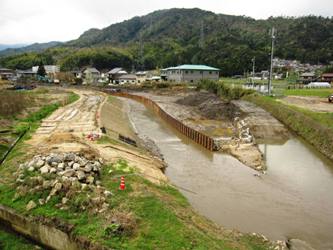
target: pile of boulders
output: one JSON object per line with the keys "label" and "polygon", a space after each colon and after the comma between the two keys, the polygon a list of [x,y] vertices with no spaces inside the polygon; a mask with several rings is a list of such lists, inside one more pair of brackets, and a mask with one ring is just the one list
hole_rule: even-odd
{"label": "pile of boulders", "polygon": [[[17,185],[16,192],[14,199],[22,198],[28,193],[46,192],[48,195],[43,199],[29,201],[26,206],[26,210],[30,210],[48,203],[51,198],[57,195],[61,197],[61,202],[55,206],[61,209],[68,209],[72,201],[81,194],[84,194],[84,200],[77,209],[84,210],[88,209],[95,213],[100,213],[105,212],[108,208],[107,197],[113,194],[101,186],[101,182],[98,180],[103,161],[102,159],[94,160],[89,159],[83,155],[78,153],[52,153],[46,156],[38,155],[34,156],[33,159],[20,165],[16,174],[16,181]],[[30,171],[32,174],[25,174]]]}
{"label": "pile of boulders", "polygon": [[26,163],[20,165],[20,169],[26,169],[31,172],[37,171],[43,174],[54,174],[60,176],[62,180],[69,180],[73,182],[78,181],[82,183],[91,184],[96,184],[97,179],[103,163],[102,159],[96,160],[89,160],[82,155],[78,153],[51,153],[50,155],[44,156],[39,155],[35,156],[32,160]]}

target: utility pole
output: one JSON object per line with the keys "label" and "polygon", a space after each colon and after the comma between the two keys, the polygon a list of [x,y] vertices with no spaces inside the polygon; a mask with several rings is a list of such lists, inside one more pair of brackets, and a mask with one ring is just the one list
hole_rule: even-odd
{"label": "utility pole", "polygon": [[205,42],[204,39],[205,41],[204,34],[204,22],[202,21],[201,23],[200,34],[199,47],[203,49],[204,47]]}
{"label": "utility pole", "polygon": [[255,57],[253,57],[252,60],[252,77],[256,76],[255,75]]}
{"label": "utility pole", "polygon": [[271,93],[272,80],[273,74],[273,65],[274,49],[274,45],[276,37],[275,34],[276,31],[274,27],[271,30],[271,52],[270,69],[269,73],[268,90],[268,94],[270,97]]}
{"label": "utility pole", "polygon": [[139,44],[139,66],[140,70],[144,70],[144,47],[143,40],[142,35],[143,37],[142,33],[140,33]]}

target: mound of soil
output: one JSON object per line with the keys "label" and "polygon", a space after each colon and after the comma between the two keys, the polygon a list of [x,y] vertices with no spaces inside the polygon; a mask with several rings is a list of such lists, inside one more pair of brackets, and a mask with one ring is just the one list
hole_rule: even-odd
{"label": "mound of soil", "polygon": [[236,116],[241,116],[242,112],[237,106],[230,102],[223,100],[217,96],[211,93],[205,92],[197,92],[197,93],[189,95],[183,98],[176,101],[177,105],[178,104],[189,106],[197,109],[201,116],[207,119],[218,120],[228,120],[232,121]]}

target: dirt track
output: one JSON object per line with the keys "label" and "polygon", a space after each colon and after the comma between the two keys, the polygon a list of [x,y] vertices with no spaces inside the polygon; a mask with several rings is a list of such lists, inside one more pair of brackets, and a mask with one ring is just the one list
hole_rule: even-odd
{"label": "dirt track", "polygon": [[314,97],[294,96],[288,96],[280,100],[282,102],[289,105],[293,105],[302,108],[310,110],[316,112],[333,112],[333,104],[328,102],[327,98]]}
{"label": "dirt track", "polygon": [[102,125],[100,119],[100,114],[102,110],[102,106],[106,103],[107,99],[105,94],[92,91],[72,90],[80,95],[80,99],[73,104],[60,108],[49,117],[43,121],[41,125],[33,136],[28,142],[32,147],[33,153],[36,154],[51,152],[83,152],[92,154],[98,157],[102,157],[107,162],[114,162],[120,159],[124,159],[128,161],[130,165],[135,167],[150,180],[154,182],[167,181],[167,179],[160,169],[164,167],[163,163],[158,160],[143,152],[139,152],[136,148],[131,148],[127,145],[106,143],[100,144],[95,141],[91,141],[87,139],[87,135],[91,133],[96,133],[100,134],[100,128]]}

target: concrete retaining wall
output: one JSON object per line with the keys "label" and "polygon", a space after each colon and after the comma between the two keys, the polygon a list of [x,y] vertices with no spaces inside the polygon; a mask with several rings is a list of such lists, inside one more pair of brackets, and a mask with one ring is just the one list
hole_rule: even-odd
{"label": "concrete retaining wall", "polygon": [[52,249],[71,250],[80,250],[79,246],[71,240],[68,234],[54,227],[48,226],[41,223],[33,222],[32,220],[28,219],[23,216],[16,213],[13,209],[0,205],[0,221],[17,232],[25,236],[34,240],[39,243],[48,247]]}
{"label": "concrete retaining wall", "polygon": [[180,132],[181,133],[189,138],[198,144],[211,151],[215,151],[214,140],[214,139],[204,134],[189,127],[173,117],[166,112],[161,108],[159,106],[157,103],[150,99],[142,96],[132,94],[123,92],[120,92],[116,93],[112,93],[112,95],[116,96],[129,98],[135,100],[144,104],[150,107],[165,121]]}

